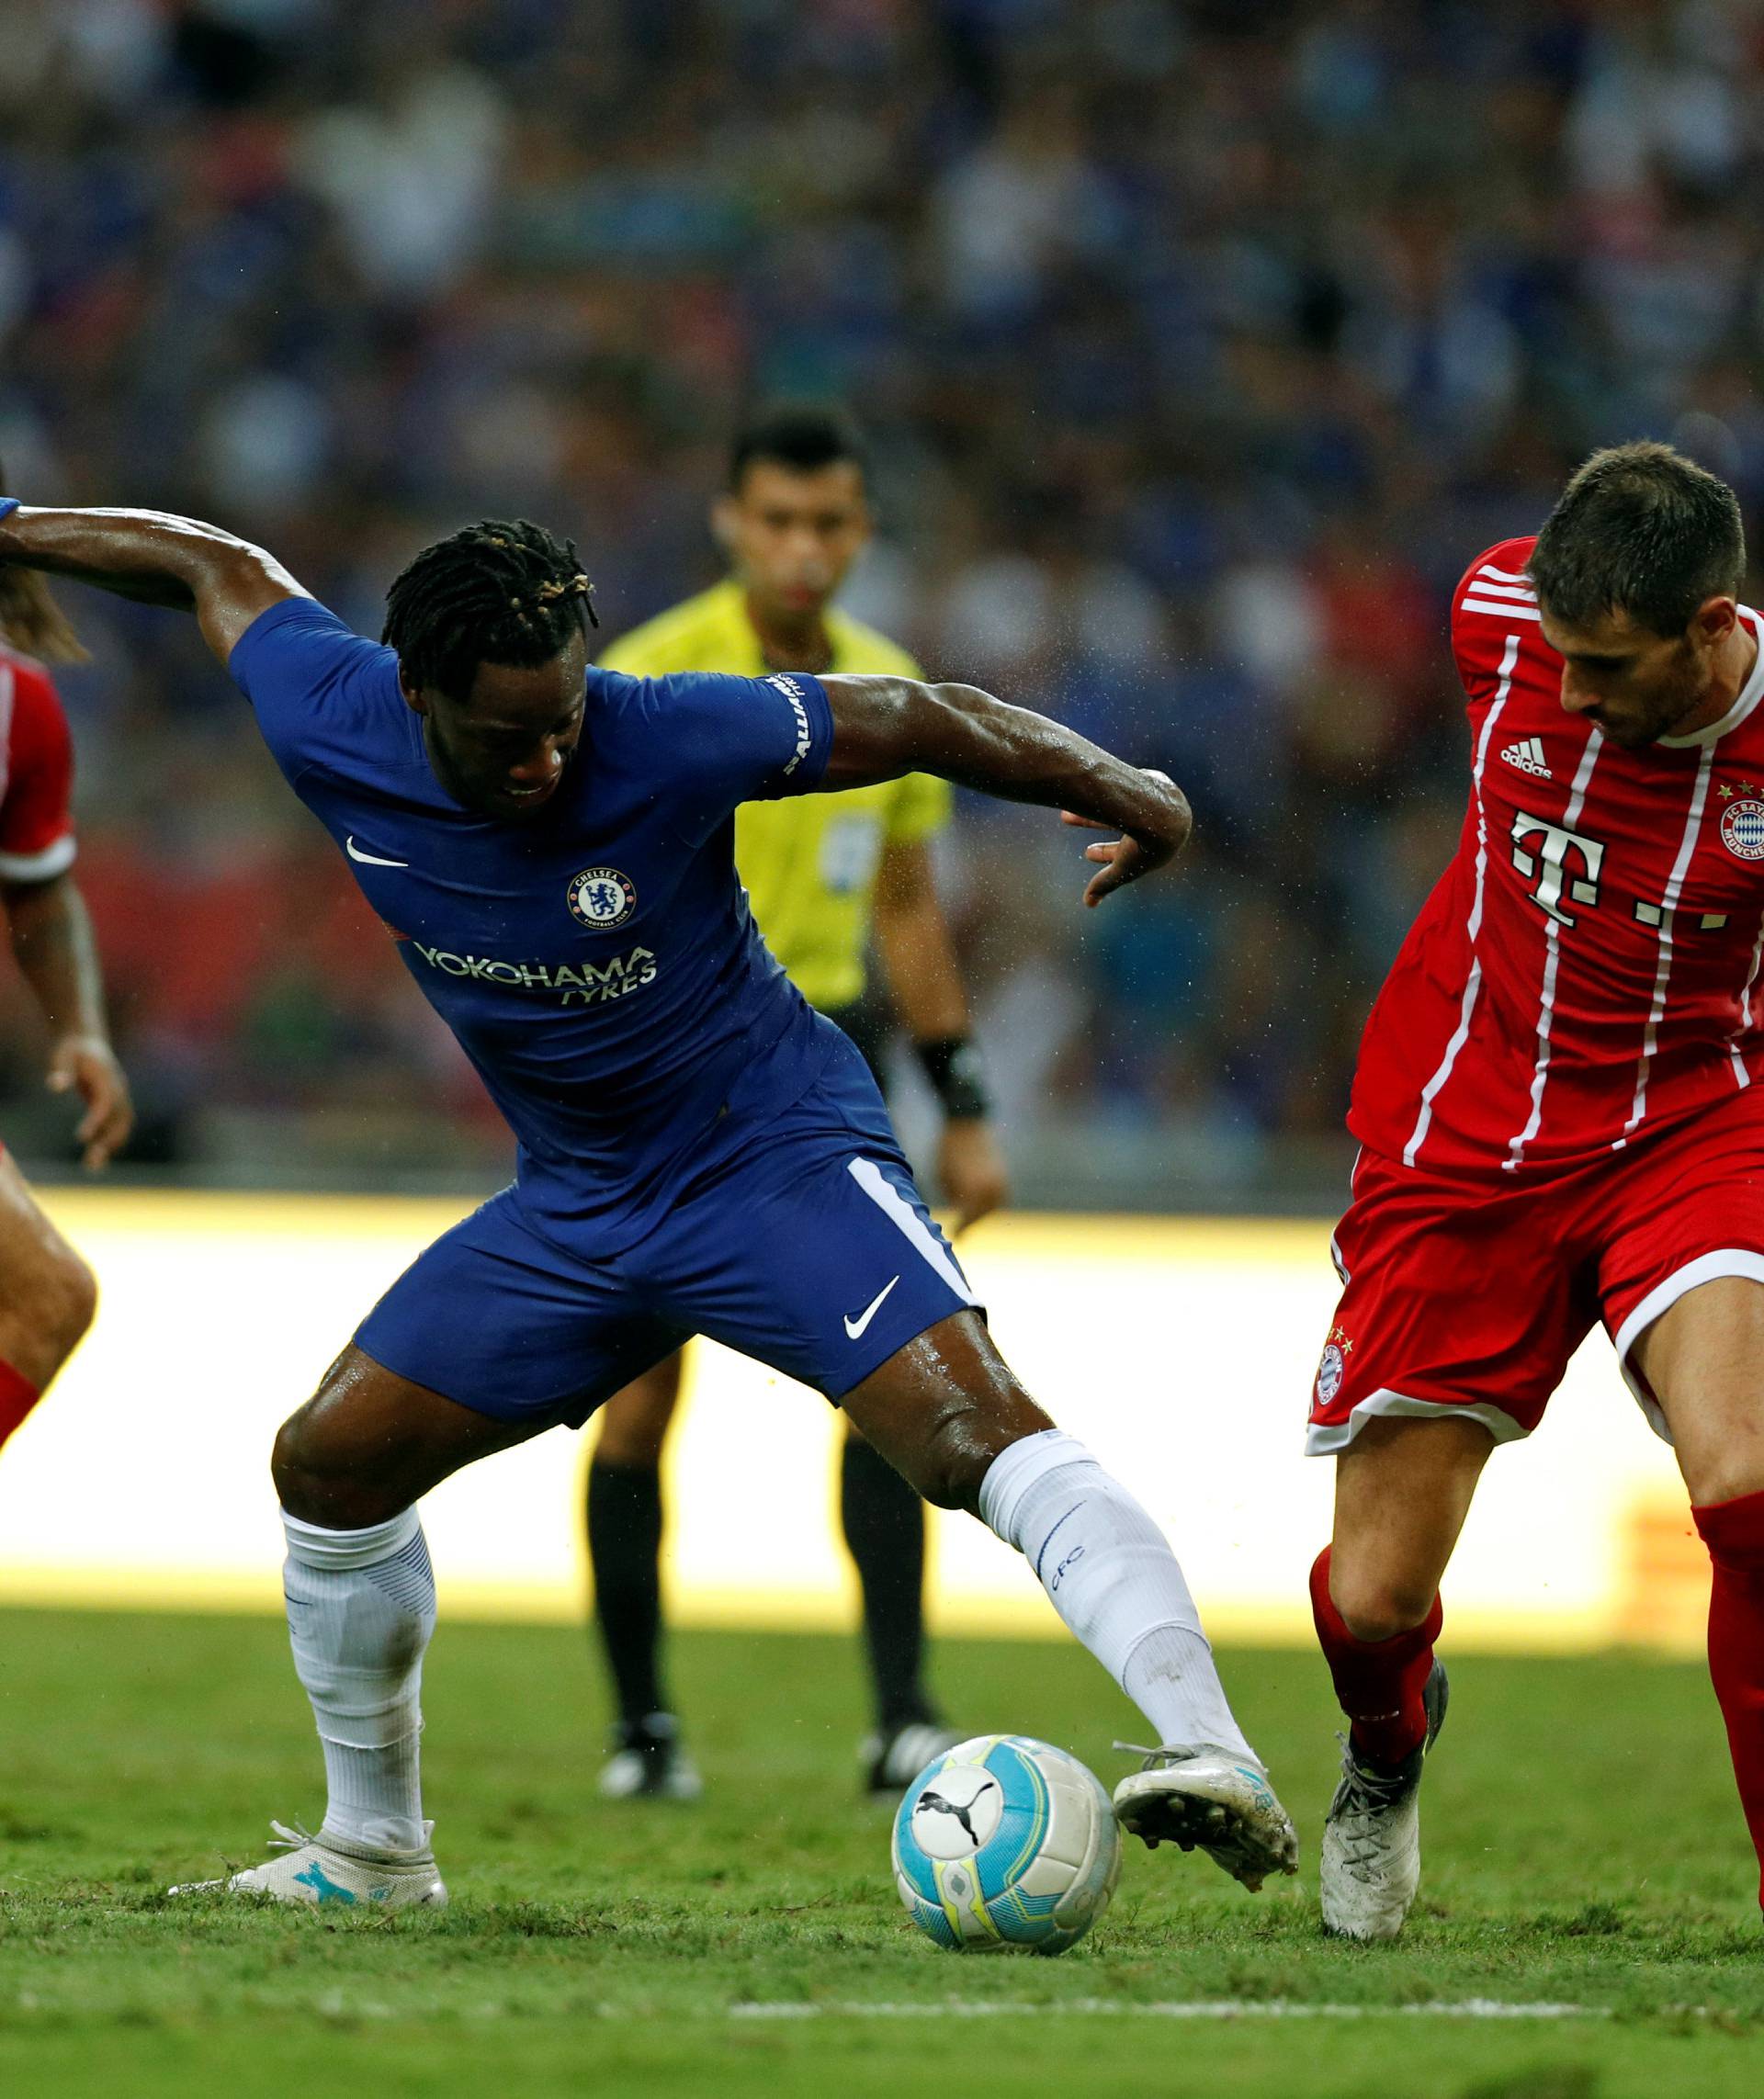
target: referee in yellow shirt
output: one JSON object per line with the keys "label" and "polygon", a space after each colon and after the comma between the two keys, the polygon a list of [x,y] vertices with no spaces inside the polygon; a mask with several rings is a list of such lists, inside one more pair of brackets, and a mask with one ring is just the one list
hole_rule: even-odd
{"label": "referee in yellow shirt", "polygon": [[[736,857],[758,925],[784,968],[813,1004],[840,1023],[877,1071],[890,1021],[865,982],[872,936],[897,1010],[944,1112],[938,1174],[960,1230],[1004,1202],[1008,1186],[971,1046],[965,994],[933,881],[927,842],[950,817],[947,784],[922,775],[840,794],[742,805],[736,817]],[[707,670],[757,678],[769,671],[922,673],[906,652],[831,604],[870,533],[863,440],[843,414],[803,408],[768,413],[741,433],[710,522],[730,566],[730,578],[628,634],[604,653],[607,668],[640,676]],[[598,1622],[621,1714],[600,1789],[612,1797],[695,1798],[700,1788],[662,1686],[660,1551],[663,1521],[659,1462],[681,1385],[676,1355],[605,1405],[588,1480],[586,1514]],[[923,1506],[910,1486],[858,1437],[843,1443],[841,1503],[845,1539],[859,1574],[876,1709],[876,1732],[864,1744],[865,1783],[875,1793],[898,1792],[954,1735],[944,1728],[922,1683]]]}

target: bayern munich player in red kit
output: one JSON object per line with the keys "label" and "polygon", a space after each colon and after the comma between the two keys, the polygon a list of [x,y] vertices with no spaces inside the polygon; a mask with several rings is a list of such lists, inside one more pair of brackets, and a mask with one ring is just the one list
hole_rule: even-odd
{"label": "bayern munich player in red kit", "polygon": [[1396,1935],[1419,1883],[1418,1783],[1446,1708],[1438,1587],[1490,1450],[1532,1431],[1578,1342],[1602,1320],[1635,1399],[1677,1455],[1714,1571],[1708,1653],[1746,1815],[1764,1859],[1764,619],[1736,601],[1746,559],[1738,504],[1727,486],[1666,446],[1644,442],[1596,454],[1575,474],[1539,536],[1499,544],[1472,564],[1453,597],[1451,641],[1469,706],[1473,762],[1470,804],[1458,852],[1417,920],[1374,1009],[1363,1043],[1349,1124],[1363,1145],[1334,1251],[1344,1286],[1316,1380],[1308,1448],[1338,1458],[1334,1540],[1312,1570],[1315,1622],[1351,1732],[1321,1857],[1325,1923],[1359,1939]]}
{"label": "bayern munich player in red kit", "polygon": [[[0,569],[0,891],[12,952],[51,1029],[48,1081],[53,1090],[76,1092],[85,1106],[77,1134],[86,1167],[100,1168],[126,1143],[133,1120],[128,1085],[108,1040],[100,973],[87,913],[69,871],[76,855],[71,808],[73,758],[67,724],[44,659],[75,660],[85,653],[39,576],[12,567]],[[96,1290],[89,1270],[38,1206],[14,1160],[0,1150],[0,1447],[20,1425],[91,1324]]]}

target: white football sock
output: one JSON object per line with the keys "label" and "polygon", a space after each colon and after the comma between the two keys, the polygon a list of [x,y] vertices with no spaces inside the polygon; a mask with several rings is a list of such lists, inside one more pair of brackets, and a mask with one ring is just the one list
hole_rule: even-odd
{"label": "white football sock", "polygon": [[1001,1452],[982,1480],[978,1499],[982,1518],[999,1537],[1024,1553],[1064,1622],[1107,1670],[1148,1719],[1160,1745],[1216,1746],[1257,1760],[1231,1713],[1189,1589],[1169,1545],[1149,1516],[1075,1438],[1054,1428],[1031,1435]]}
{"label": "white football sock", "polygon": [[284,1572],[290,1639],[297,1671],[311,1700],[324,1755],[329,1798],[322,1833],[375,1851],[417,1851],[425,1846],[419,1779],[420,1690],[423,1658],[435,1621],[435,1590],[426,1544],[414,1507],[381,1524],[354,1530],[328,1529],[282,1513],[288,1548]]}

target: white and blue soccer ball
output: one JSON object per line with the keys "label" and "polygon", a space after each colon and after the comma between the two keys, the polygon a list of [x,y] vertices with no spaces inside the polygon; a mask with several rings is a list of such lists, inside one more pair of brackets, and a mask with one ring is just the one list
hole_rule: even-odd
{"label": "white and blue soccer ball", "polygon": [[899,1892],[914,1923],[940,1947],[968,1951],[1025,1950],[1057,1955],[1079,1941],[1108,1907],[1119,1873],[1121,1841],[1108,1796],[1094,1775],[1076,1758],[1046,1743],[1014,1735],[989,1735],[965,1742],[936,1758],[909,1787],[895,1818],[892,1855]]}

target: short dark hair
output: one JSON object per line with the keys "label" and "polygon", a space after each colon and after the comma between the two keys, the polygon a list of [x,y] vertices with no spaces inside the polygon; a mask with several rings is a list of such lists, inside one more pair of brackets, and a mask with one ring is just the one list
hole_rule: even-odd
{"label": "short dark hair", "polygon": [[1664,443],[1639,441],[1594,452],[1572,476],[1539,535],[1526,570],[1546,611],[1570,627],[1584,628],[1617,610],[1662,637],[1680,634],[1707,598],[1737,593],[1747,564],[1739,502],[1727,484]]}
{"label": "short dark hair", "polygon": [[460,529],[417,554],[389,588],[382,640],[396,649],[405,679],[413,687],[432,686],[457,702],[468,698],[480,664],[485,661],[526,669],[548,662],[596,620],[590,600],[593,586],[580,567],[575,545],[526,520],[485,520]]}
{"label": "short dark hair", "polygon": [[731,449],[729,475],[729,489],[738,491],[748,468],[759,459],[773,462],[798,472],[814,472],[835,463],[849,462],[867,476],[869,453],[862,431],[848,412],[836,406],[786,405],[771,408],[754,416],[740,430]]}

